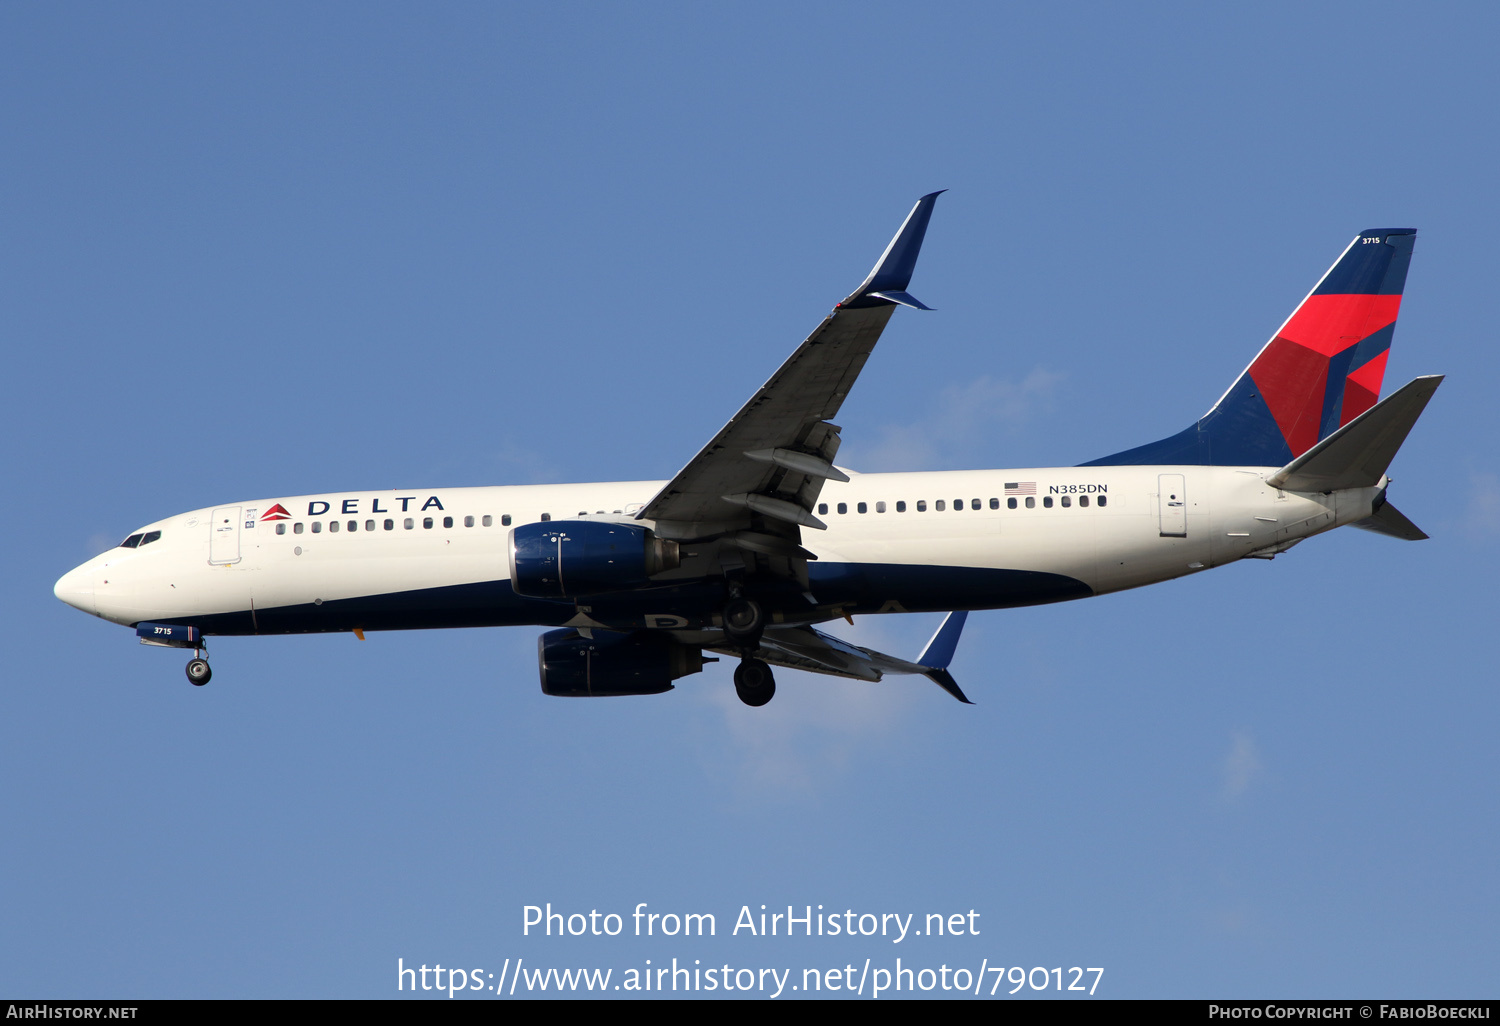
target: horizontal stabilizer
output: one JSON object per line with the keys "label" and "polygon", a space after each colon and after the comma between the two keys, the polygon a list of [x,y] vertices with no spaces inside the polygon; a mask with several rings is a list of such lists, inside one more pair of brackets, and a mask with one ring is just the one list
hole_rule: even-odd
{"label": "horizontal stabilizer", "polygon": [[1351,525],[1357,528],[1391,536],[1404,540],[1425,540],[1430,537],[1387,501],[1372,516]]}
{"label": "horizontal stabilizer", "polygon": [[1274,487],[1300,492],[1327,492],[1349,488],[1372,487],[1379,483],[1397,452],[1443,378],[1439,375],[1418,377],[1321,441],[1266,480]]}

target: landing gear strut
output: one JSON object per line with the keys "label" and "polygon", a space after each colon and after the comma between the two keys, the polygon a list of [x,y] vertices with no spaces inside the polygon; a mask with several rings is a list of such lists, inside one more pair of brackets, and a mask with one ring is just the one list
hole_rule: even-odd
{"label": "landing gear strut", "polygon": [[744,703],[752,707],[765,706],[775,695],[775,684],[771,669],[765,662],[755,658],[767,621],[765,610],[759,602],[743,594],[739,582],[731,582],[728,602],[723,609],[722,618],[723,629],[727,638],[741,653],[741,662],[733,673],[737,695]]}
{"label": "landing gear strut", "polygon": [[204,651],[198,648],[195,652],[195,658],[188,662],[185,672],[190,683],[196,686],[202,686],[207,684],[211,678],[211,669],[207,660],[203,657]]}
{"label": "landing gear strut", "polygon": [[771,668],[765,662],[747,656],[734,671],[734,681],[738,697],[748,706],[759,707],[768,703],[775,695],[775,683]]}

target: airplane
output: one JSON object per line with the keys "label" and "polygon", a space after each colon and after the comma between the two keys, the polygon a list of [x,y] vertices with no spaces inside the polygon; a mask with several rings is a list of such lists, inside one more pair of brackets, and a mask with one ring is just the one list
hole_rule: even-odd
{"label": "airplane", "polygon": [[[1245,559],[1271,559],[1312,536],[1347,524],[1409,541],[1428,537],[1388,501],[1388,467],[1443,377],[1423,375],[1377,402],[1415,239],[1414,229],[1363,230],[1209,411],[1176,435],[1070,467],[904,473],[859,473],[834,464],[842,431],[833,421],[896,309],[930,310],[907,291],[937,198],[937,191],[919,199],[871,271],[671,481],[354,491],[248,500],[198,509],[149,524],[56,581],[57,598],[97,617],[133,628],[143,644],[194,650],[186,675],[195,686],[208,683],[207,637],[439,628],[538,625],[541,688],[549,696],[591,697],[660,694],[722,655],[739,660],[733,678],[740,700],[761,707],[775,695],[774,666],[879,683],[887,675],[924,675],[961,702],[970,701],[948,670],[968,612],[1074,600],[1177,578]],[[837,639],[816,626],[859,614],[948,612],[924,652],[909,661]]]}

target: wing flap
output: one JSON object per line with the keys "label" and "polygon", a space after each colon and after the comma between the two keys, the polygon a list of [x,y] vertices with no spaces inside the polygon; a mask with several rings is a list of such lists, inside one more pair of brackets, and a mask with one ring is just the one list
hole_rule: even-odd
{"label": "wing flap", "polygon": [[[916,663],[843,641],[810,626],[772,628],[765,631],[754,656],[772,665],[876,683],[887,674],[918,675],[927,677],[961,702],[972,705],[946,667],[951,659],[967,614],[962,611],[949,614]],[[740,656],[741,650],[731,645],[717,646],[710,644],[707,648],[725,655]]]}

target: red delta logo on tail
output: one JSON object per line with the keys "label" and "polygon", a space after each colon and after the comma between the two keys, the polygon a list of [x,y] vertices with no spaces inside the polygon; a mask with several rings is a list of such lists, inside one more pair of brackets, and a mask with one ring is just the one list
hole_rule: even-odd
{"label": "red delta logo on tail", "polygon": [[260,517],[260,521],[271,521],[292,519],[291,514],[280,503],[276,503],[271,507]]}
{"label": "red delta logo on tail", "polygon": [[1248,370],[1294,458],[1303,454],[1319,440],[1374,406],[1379,396],[1414,239],[1413,230],[1363,231],[1272,339]]}
{"label": "red delta logo on tail", "polygon": [[1082,464],[1087,465],[1165,465],[1284,466],[1377,404],[1415,240],[1414,229],[1377,229],[1361,232],[1210,411],[1185,430],[1164,439]]}

